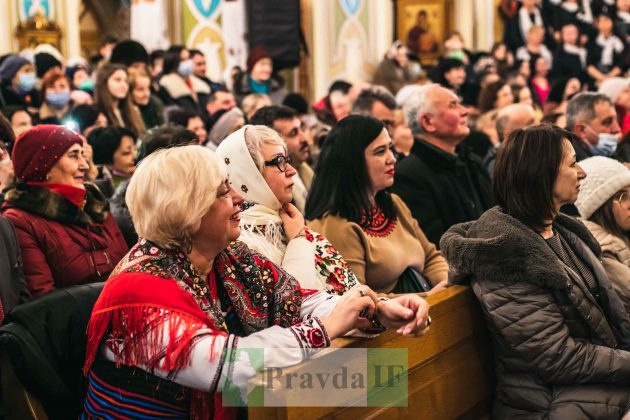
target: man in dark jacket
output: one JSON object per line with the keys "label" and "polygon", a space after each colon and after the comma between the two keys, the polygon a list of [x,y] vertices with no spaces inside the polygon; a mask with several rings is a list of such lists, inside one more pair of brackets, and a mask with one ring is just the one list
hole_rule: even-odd
{"label": "man in dark jacket", "polygon": [[404,200],[426,235],[431,242],[438,244],[443,233],[451,226],[457,223],[476,219],[492,205],[490,178],[480,159],[471,154],[464,146],[457,146],[469,133],[466,109],[452,91],[435,84],[425,86],[408,103],[406,107],[409,125],[415,139],[410,155],[397,166],[393,191]]}

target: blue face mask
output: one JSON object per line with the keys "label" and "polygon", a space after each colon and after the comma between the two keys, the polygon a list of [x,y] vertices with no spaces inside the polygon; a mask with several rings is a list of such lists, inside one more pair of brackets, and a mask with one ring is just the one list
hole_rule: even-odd
{"label": "blue face mask", "polygon": [[80,90],[85,91],[93,91],[94,89],[94,83],[93,79],[89,78],[85,80],[78,86],[79,91]]}
{"label": "blue face mask", "polygon": [[616,135],[607,133],[600,133],[598,136],[598,144],[591,148],[593,155],[598,156],[603,156],[608,157],[612,156],[615,152],[617,148],[618,143],[618,139]]}
{"label": "blue face mask", "polygon": [[186,60],[179,63],[177,73],[183,77],[186,77],[192,74],[193,70],[193,61],[190,59]]}
{"label": "blue face mask", "polygon": [[35,87],[36,81],[36,77],[34,72],[24,72],[19,75],[17,83],[19,88],[24,92],[29,92]]}
{"label": "blue face mask", "polygon": [[59,92],[48,92],[46,95],[46,102],[54,108],[62,108],[68,104],[70,100],[70,90]]}

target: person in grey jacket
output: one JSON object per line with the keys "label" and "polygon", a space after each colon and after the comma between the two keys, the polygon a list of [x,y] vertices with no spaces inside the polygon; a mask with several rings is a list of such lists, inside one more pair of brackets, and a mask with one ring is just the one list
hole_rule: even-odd
{"label": "person in grey jacket", "polygon": [[578,164],[567,132],[553,126],[536,126],[517,130],[505,141],[498,153],[493,188],[498,205],[484,213],[477,221],[455,225],[442,237],[441,248],[450,265],[452,283],[470,282],[484,314],[494,348],[497,383],[493,412],[493,418],[516,418],[575,419],[579,418],[620,419],[630,408],[630,320],[600,261],[601,250],[597,242],[581,222],[559,212],[561,205],[575,202],[584,173]]}

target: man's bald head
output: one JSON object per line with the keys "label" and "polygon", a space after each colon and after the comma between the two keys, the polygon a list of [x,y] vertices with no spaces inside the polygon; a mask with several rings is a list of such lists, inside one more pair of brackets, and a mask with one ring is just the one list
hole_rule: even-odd
{"label": "man's bald head", "polygon": [[499,138],[501,142],[509,136],[516,129],[528,127],[538,123],[535,111],[532,106],[520,103],[516,103],[507,106],[501,109],[497,114],[496,127]]}

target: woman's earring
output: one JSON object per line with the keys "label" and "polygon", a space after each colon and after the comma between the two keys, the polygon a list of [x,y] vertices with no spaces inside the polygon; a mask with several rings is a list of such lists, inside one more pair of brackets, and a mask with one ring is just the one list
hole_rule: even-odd
{"label": "woman's earring", "polygon": [[45,178],[46,181],[50,181],[51,177],[50,174],[47,174]]}
{"label": "woman's earring", "polygon": [[190,254],[192,251],[192,249],[193,245],[192,240],[190,237],[186,237],[184,240],[184,246],[186,254]]}

